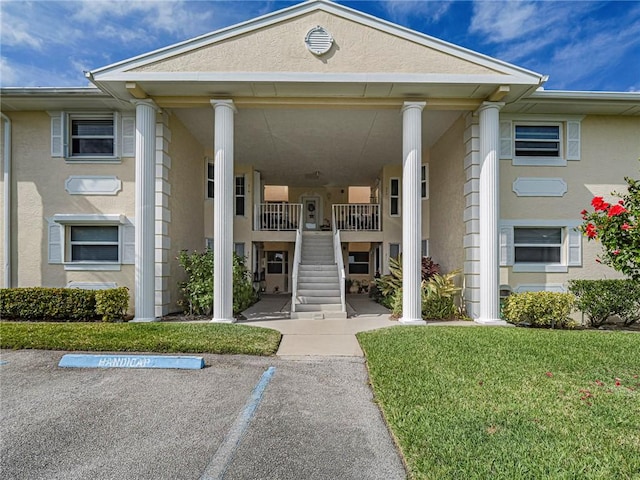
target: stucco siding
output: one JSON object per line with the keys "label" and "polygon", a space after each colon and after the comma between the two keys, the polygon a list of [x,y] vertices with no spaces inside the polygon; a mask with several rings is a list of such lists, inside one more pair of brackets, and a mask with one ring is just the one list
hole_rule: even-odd
{"label": "stucco siding", "polygon": [[171,159],[171,168],[169,172],[169,182],[171,186],[171,194],[168,201],[171,214],[171,221],[168,228],[171,245],[169,251],[169,311],[177,311],[181,308],[176,303],[182,297],[177,283],[185,280],[186,275],[183,269],[179,264],[177,257],[181,250],[191,251],[204,249],[204,227],[203,218],[204,212],[203,201],[205,182],[203,164],[203,148],[185,128],[175,115],[171,115],[169,119],[169,127],[171,131],[171,142],[169,148],[169,152]]}
{"label": "stucco siding", "polygon": [[[501,182],[501,220],[565,220],[579,222],[581,218],[580,212],[584,209],[590,209],[590,202],[594,195],[608,195],[613,190],[623,189],[625,175],[637,178],[640,172],[640,119],[632,117],[588,116],[581,121],[581,156],[579,161],[568,161],[566,166],[552,167],[513,166],[510,160],[501,160],[500,170]],[[556,273],[513,272],[512,268],[501,267],[501,283],[515,287],[522,284],[565,284],[571,278],[616,278],[620,276],[617,272],[596,262],[595,258],[602,251],[599,243],[589,242],[582,237],[582,267],[568,267],[568,272]],[[560,178],[566,183],[567,191],[562,197],[519,197],[513,190],[514,179],[528,177],[542,177]]]}
{"label": "stucco siding", "polygon": [[464,185],[465,181],[464,168],[464,157],[465,153],[463,140],[465,125],[464,120],[461,116],[436,143],[430,151],[430,183],[429,187],[431,208],[430,249],[431,256],[435,262],[439,263],[443,272],[449,272],[456,269],[462,269],[464,260],[463,240],[465,227],[463,215],[465,206]]}
{"label": "stucco siding", "polygon": [[[201,72],[205,71],[228,72],[318,72],[369,73],[373,72],[463,74],[498,74],[494,70],[441,52],[373,28],[369,27],[323,12],[314,12],[243,35],[131,70],[145,72]],[[318,57],[306,49],[304,39],[308,31],[319,25],[328,30],[334,38],[334,45],[328,54]]]}
{"label": "stucco siding", "polygon": [[[65,287],[70,281],[87,282],[115,282],[120,286],[126,286],[133,292],[133,265],[121,265],[120,271],[66,271],[63,264],[48,264],[48,226],[47,219],[56,214],[121,214],[133,220],[135,191],[134,180],[134,158],[124,158],[118,164],[71,163],[62,158],[51,158],[50,136],[51,126],[50,116],[45,112],[18,112],[10,114],[12,129],[14,196],[12,231],[12,263],[14,286],[48,286]],[[122,183],[122,190],[115,195],[71,195],[65,189],[65,180],[72,175],[95,175],[116,176]]]}

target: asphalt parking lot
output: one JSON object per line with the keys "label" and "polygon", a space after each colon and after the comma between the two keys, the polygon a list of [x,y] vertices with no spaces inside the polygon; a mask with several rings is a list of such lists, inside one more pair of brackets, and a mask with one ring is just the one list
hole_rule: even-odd
{"label": "asphalt parking lot", "polygon": [[[1,351],[0,356],[0,471],[3,479],[264,479],[401,479],[406,477],[402,463],[371,394],[363,359],[344,357],[302,357],[298,359],[204,355],[207,367],[201,370],[107,369],[81,369],[56,367],[64,352],[34,351]],[[255,388],[270,366],[274,369],[251,418],[245,418],[246,430],[239,441],[235,441],[232,434]]]}

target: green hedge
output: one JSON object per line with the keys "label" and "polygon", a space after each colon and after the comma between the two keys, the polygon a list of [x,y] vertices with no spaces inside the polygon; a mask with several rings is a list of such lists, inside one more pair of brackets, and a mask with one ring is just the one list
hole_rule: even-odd
{"label": "green hedge", "polygon": [[5,319],[35,321],[100,321],[119,321],[123,319],[128,308],[129,298],[128,288],[124,287],[104,290],[91,290],[64,288],[34,287],[16,288],[0,289],[0,318]]}
{"label": "green hedge", "polygon": [[598,327],[614,316],[618,316],[627,326],[640,321],[640,282],[629,279],[620,279],[610,280],[569,280],[569,289],[577,298],[576,305],[587,317],[591,326]]}
{"label": "green hedge", "polygon": [[574,308],[575,298],[571,293],[564,293],[541,291],[539,292],[527,292],[512,294],[505,301],[502,311],[504,319],[511,323],[518,324],[522,323],[540,327],[550,327],[571,328],[576,326],[575,322],[569,317]]}

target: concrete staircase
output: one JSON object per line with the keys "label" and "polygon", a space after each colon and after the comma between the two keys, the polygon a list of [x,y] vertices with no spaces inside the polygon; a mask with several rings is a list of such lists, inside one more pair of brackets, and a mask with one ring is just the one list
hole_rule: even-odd
{"label": "concrete staircase", "polygon": [[302,232],[301,259],[298,269],[297,295],[292,300],[292,318],[312,318],[316,319],[331,318],[346,318],[346,312],[342,312],[342,306],[338,268],[334,256],[333,238],[331,232]]}

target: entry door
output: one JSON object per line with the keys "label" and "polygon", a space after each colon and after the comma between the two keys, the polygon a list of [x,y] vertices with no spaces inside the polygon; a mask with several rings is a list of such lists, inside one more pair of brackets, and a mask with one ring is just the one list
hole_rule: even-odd
{"label": "entry door", "polygon": [[304,230],[317,230],[319,226],[318,218],[319,214],[319,206],[317,198],[304,198],[303,204],[304,214]]}

